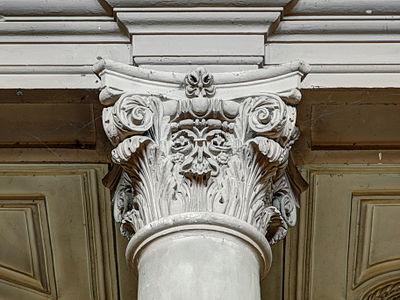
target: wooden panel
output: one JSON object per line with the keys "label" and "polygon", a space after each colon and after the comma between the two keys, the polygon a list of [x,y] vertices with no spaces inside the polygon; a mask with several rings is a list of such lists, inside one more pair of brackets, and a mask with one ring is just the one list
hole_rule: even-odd
{"label": "wooden panel", "polygon": [[393,229],[400,225],[399,219],[400,211],[400,194],[391,194],[385,195],[383,191],[380,194],[370,193],[358,195],[354,195],[352,202],[353,206],[352,211],[351,233],[350,240],[352,244],[350,247],[350,261],[354,266],[354,273],[352,281],[352,288],[355,289],[368,280],[379,275],[398,270],[400,266],[400,235],[397,229]]}
{"label": "wooden panel", "polygon": [[92,104],[64,104],[60,103],[54,104],[22,104],[0,104],[0,128],[13,128],[12,134],[7,130],[0,130],[0,147],[61,147],[84,148],[90,148],[95,146],[96,140],[93,111]]}
{"label": "wooden panel", "polygon": [[107,170],[107,165],[32,165],[28,166],[2,165],[0,169],[0,225],[3,229],[1,233],[2,246],[0,248],[0,299],[15,300],[32,300],[53,299],[68,300],[75,299],[96,300],[117,299],[112,230],[108,192],[100,186],[102,178]]}
{"label": "wooden panel", "polygon": [[[396,133],[396,127],[387,128],[385,126],[387,115],[380,113],[379,116],[374,115],[365,120],[365,114],[363,113],[363,123],[357,124],[357,118],[351,118],[351,123],[345,129],[343,133],[352,132],[351,126],[358,128],[366,126],[366,129],[361,133],[364,138],[366,135],[370,142],[369,134],[375,134],[374,138],[380,138],[368,123],[368,119],[379,128],[388,130],[379,133],[391,139],[386,140],[380,139],[386,149],[381,149],[379,144],[374,145],[374,149],[364,149],[345,147],[338,149],[318,149],[312,144],[311,135],[315,127],[315,122],[326,122],[322,119],[326,118],[331,120],[338,119],[336,126],[341,126],[341,113],[349,108],[353,111],[352,107],[357,106],[371,105],[371,107],[389,107],[398,110],[395,106],[400,106],[400,91],[396,89],[317,89],[315,90],[302,90],[303,98],[297,108],[298,113],[297,118],[301,133],[301,137],[297,140],[291,153],[295,161],[295,165],[318,164],[400,164],[400,151],[395,149],[397,145],[387,145],[392,141],[398,142],[399,138],[394,136]],[[328,111],[320,115],[316,114],[312,115],[314,105],[326,105],[326,107],[333,107],[339,109]],[[331,137],[338,141],[341,139],[339,132],[334,133],[339,135],[336,138],[332,133],[328,132]],[[390,121],[395,121],[400,119],[389,112]],[[359,141],[358,137],[353,135],[354,141]],[[359,112],[354,112],[357,117]]]}
{"label": "wooden panel", "polygon": [[400,105],[392,104],[331,104],[327,105],[312,105],[311,117],[314,121],[311,130],[312,149],[396,149],[400,148],[400,136],[397,129],[400,128]]}
{"label": "wooden panel", "polygon": [[56,297],[54,271],[52,261],[52,257],[47,214],[44,197],[37,195],[27,195],[23,197],[19,196],[4,196],[0,197],[0,227],[4,229],[0,233],[0,240],[3,241],[0,250],[0,279],[12,285],[37,292],[43,296],[50,295]]}
{"label": "wooden panel", "polygon": [[[23,107],[27,104],[40,108],[40,105],[45,104],[64,115],[63,119],[57,117],[51,110],[44,115],[42,120],[42,113],[39,109],[35,110],[36,115],[15,123],[14,118],[19,118],[20,114],[16,113],[0,118],[0,122],[3,126],[0,130],[0,136],[5,137],[5,140],[15,142],[14,134],[21,134],[21,126],[26,128],[27,124],[32,124],[27,134],[31,133],[41,138],[43,142],[53,142],[44,140],[49,136],[64,139],[64,135],[68,136],[73,144],[54,147],[48,143],[40,147],[39,142],[33,136],[28,136],[29,139],[38,144],[34,147],[6,147],[0,141],[0,155],[2,162],[7,163],[18,162],[16,163],[33,162],[51,162],[70,163],[74,162],[87,163],[92,163],[107,162],[112,149],[112,146],[105,135],[102,124],[102,107],[98,99],[98,91],[65,89],[59,90],[44,90],[36,89],[30,90],[22,89],[14,90],[11,89],[7,90],[0,90],[0,108],[5,107],[10,104]],[[76,142],[82,130],[86,137],[93,127],[97,131],[92,133],[96,138],[95,147],[89,145],[85,148],[80,148],[84,145]],[[71,104],[74,107],[83,108],[83,114],[81,112],[76,115],[67,115],[64,111],[60,111],[59,107],[64,107]],[[48,122],[43,122],[43,120],[52,120],[59,123],[59,125],[55,125]],[[60,124],[64,133],[56,136]],[[93,115],[85,112],[88,108],[93,110]],[[30,122],[31,118],[38,120],[37,123]],[[73,109],[68,109],[64,110],[73,113]],[[88,119],[82,119],[83,115],[87,115]],[[70,124],[69,119],[77,121]],[[9,118],[11,123],[5,122],[4,117],[7,121]],[[65,132],[70,130],[69,135]],[[0,109],[0,114],[4,114]],[[38,128],[42,129],[41,133]]]}
{"label": "wooden panel", "polygon": [[393,291],[396,285],[400,285],[400,256],[398,250],[400,246],[400,220],[397,216],[400,212],[400,166],[345,166],[312,166],[304,168],[304,174],[308,177],[310,188],[307,194],[302,197],[299,223],[296,236],[290,235],[287,244],[288,259],[286,268],[291,277],[285,277],[288,282],[286,286],[290,286],[287,299],[345,299],[349,300],[370,299],[398,299],[396,298],[378,298],[370,295],[383,286]]}
{"label": "wooden panel", "polygon": [[282,300],[284,292],[283,289],[283,275],[284,269],[283,271],[284,255],[284,242],[280,242],[272,247],[272,255],[273,259],[271,268],[267,275],[261,283],[261,292],[262,296],[261,300]]}

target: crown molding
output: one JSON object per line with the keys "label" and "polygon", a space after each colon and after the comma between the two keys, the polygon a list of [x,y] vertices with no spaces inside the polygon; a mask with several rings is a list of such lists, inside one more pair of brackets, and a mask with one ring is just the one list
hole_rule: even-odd
{"label": "crown molding", "polygon": [[138,34],[190,34],[195,33],[199,34],[214,33],[251,33],[255,34],[259,33],[268,34],[270,26],[279,20],[284,9],[292,0],[279,0],[263,1],[259,0],[243,1],[237,0],[231,1],[221,0],[213,1],[209,0],[197,1],[191,1],[169,0],[165,1],[155,0],[143,0],[139,1],[131,0],[118,1],[114,0],[105,0],[113,10],[115,16],[126,28],[131,35]]}
{"label": "crown molding", "polygon": [[110,8],[101,0],[70,1],[60,0],[25,0],[21,1],[9,0],[2,0],[0,4],[1,15],[4,16],[95,16],[99,16],[112,15]]}
{"label": "crown molding", "polygon": [[234,0],[230,1],[226,0],[191,0],[189,1],[183,0],[120,0],[105,0],[111,7],[116,8],[131,8],[154,7],[175,7],[173,8],[182,7],[283,7],[289,4],[293,0],[250,0],[246,1],[240,0]]}
{"label": "crown molding", "polygon": [[123,33],[118,25],[112,17],[102,16],[89,16],[81,17],[77,16],[71,17],[59,16],[55,17],[27,16],[21,16],[17,17],[4,17],[0,25],[0,43],[28,43],[32,44],[49,43],[67,43],[104,44],[111,43],[116,44],[121,43],[126,44],[130,43],[129,37]]}
{"label": "crown molding", "polygon": [[300,0],[292,3],[291,7],[288,7],[287,15],[332,15],[330,16],[351,15],[365,16],[372,15],[396,15],[400,14],[400,8],[398,0],[381,0],[377,1],[365,0],[354,1],[344,0],[325,1],[317,0]]}
{"label": "crown molding", "polygon": [[268,40],[269,43],[294,43],[323,42],[399,42],[400,24],[400,16],[301,16],[289,17],[283,19]]}
{"label": "crown molding", "polygon": [[148,8],[147,10],[125,9],[114,9],[117,18],[125,27],[130,35],[143,34],[240,34],[267,34],[272,24],[278,21],[281,15],[281,10],[264,8],[253,9],[249,10],[245,8],[231,10],[230,6],[224,9],[216,8],[215,9],[209,8],[205,10],[201,8],[191,9],[182,8],[178,9],[162,10]]}
{"label": "crown molding", "polygon": [[[135,64],[160,66],[167,65],[202,64],[202,59],[207,58],[207,62],[211,65],[246,65],[253,68],[262,64],[264,53],[262,49],[266,36],[270,35],[281,19],[284,8],[291,2],[290,0],[258,1],[212,1],[208,0],[198,1],[179,1],[175,0],[165,1],[136,1],[128,0],[122,1],[106,0],[113,10],[115,16],[132,38],[133,49],[132,54]],[[231,58],[229,62],[225,61],[227,57]],[[216,44],[215,48],[209,45]]]}

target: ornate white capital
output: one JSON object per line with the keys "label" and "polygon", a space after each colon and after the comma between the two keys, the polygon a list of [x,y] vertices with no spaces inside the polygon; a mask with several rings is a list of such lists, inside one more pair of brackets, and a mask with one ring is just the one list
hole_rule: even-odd
{"label": "ornate white capital", "polygon": [[299,62],[266,69],[234,73],[209,74],[203,67],[188,74],[161,72],[143,69],[114,62],[102,60],[95,67],[95,71],[102,80],[103,87],[99,98],[104,105],[103,120],[105,132],[115,147],[111,154],[113,162],[122,166],[123,171],[113,199],[115,220],[122,223],[121,233],[129,238],[146,225],[172,215],[193,212],[206,212],[224,214],[241,220],[251,225],[267,238],[271,245],[285,237],[287,227],[295,225],[297,202],[286,174],[289,152],[299,133],[296,125],[296,105],[300,100],[299,84],[302,77],[307,71],[307,66]]}

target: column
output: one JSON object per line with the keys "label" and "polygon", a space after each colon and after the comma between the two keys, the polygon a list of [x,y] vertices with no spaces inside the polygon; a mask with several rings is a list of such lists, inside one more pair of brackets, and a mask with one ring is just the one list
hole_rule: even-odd
{"label": "column", "polygon": [[138,273],[138,300],[188,299],[199,300],[207,299],[260,300],[260,281],[267,273],[272,261],[270,246],[283,239],[289,226],[295,225],[297,201],[286,170],[290,149],[300,134],[296,126],[296,105],[300,100],[299,84],[308,67],[300,62],[264,69],[234,73],[208,73],[205,68],[199,68],[187,74],[148,70],[101,59],[94,69],[103,82],[99,100],[105,105],[103,112],[104,129],[114,147],[111,153],[112,162],[121,166],[123,170],[113,198],[115,221],[121,223],[121,233],[130,240],[126,252],[127,263]]}

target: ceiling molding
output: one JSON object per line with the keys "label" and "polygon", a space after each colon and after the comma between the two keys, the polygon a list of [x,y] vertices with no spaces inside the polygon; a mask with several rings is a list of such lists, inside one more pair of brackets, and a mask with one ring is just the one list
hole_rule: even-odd
{"label": "ceiling molding", "polygon": [[398,0],[378,0],[380,1],[362,0],[355,1],[343,0],[325,1],[317,0],[302,0],[293,2],[287,14],[290,15],[400,15],[400,8]]}
{"label": "ceiling molding", "polygon": [[68,1],[62,0],[26,0],[22,1],[8,0],[2,0],[0,4],[1,16],[94,16],[92,15],[101,16],[107,15],[111,16],[112,11],[104,2],[103,0],[88,0],[82,1],[72,0]]}
{"label": "ceiling molding", "polygon": [[147,7],[213,7],[230,7],[228,6],[237,7],[283,7],[289,4],[293,0],[271,0],[267,1],[263,0],[250,0],[246,1],[240,0],[193,0],[190,1],[182,0],[119,0],[105,0],[111,7],[115,8],[119,7],[129,8],[136,7],[134,8]]}
{"label": "ceiling molding", "polygon": [[203,64],[202,60],[207,57],[207,64],[214,65],[247,65],[249,69],[256,67],[263,63],[264,51],[261,46],[265,44],[265,39],[274,30],[281,19],[284,8],[289,4],[291,0],[262,1],[258,0],[246,1],[223,1],[219,0],[215,1],[206,0],[198,1],[183,1],[171,0],[167,1],[151,0],[138,1],[126,0],[122,1],[106,0],[113,9],[114,15],[126,30],[132,39],[132,54],[135,64],[160,66],[166,65]]}
{"label": "ceiling molding", "polygon": [[391,42],[400,41],[399,35],[400,31],[400,16],[342,16],[338,17],[328,16],[304,16],[300,17],[286,17],[281,21],[273,34],[269,37],[268,42],[273,43],[288,42],[286,43],[324,42]]}
{"label": "ceiling molding", "polygon": [[38,16],[32,17],[4,17],[0,25],[0,43],[29,43],[33,44],[44,43],[83,43],[87,44],[94,43],[129,43],[130,39],[119,27],[112,17],[103,16],[99,17],[85,16],[87,17],[42,17]]}

